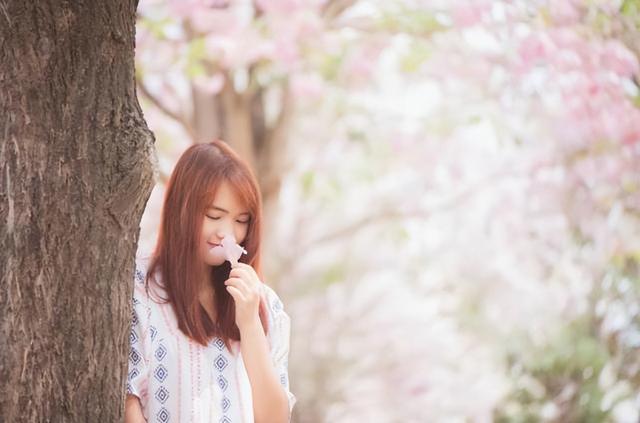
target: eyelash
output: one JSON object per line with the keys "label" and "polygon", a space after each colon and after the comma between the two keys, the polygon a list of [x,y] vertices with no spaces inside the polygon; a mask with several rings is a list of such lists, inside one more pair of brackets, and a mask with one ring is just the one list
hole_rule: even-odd
{"label": "eyelash", "polygon": [[[206,217],[212,220],[218,220],[221,218],[219,217],[214,217],[207,215],[206,216]],[[249,222],[249,220],[245,221],[236,221],[237,223],[244,224],[248,224]]]}

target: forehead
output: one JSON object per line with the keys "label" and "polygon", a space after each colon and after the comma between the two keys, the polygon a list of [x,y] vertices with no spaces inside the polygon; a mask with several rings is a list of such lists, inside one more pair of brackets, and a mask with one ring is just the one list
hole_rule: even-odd
{"label": "forehead", "polygon": [[246,211],[246,207],[241,198],[231,184],[225,181],[218,188],[212,202],[207,206],[212,209],[214,206],[226,209],[226,210],[239,212],[240,211]]}

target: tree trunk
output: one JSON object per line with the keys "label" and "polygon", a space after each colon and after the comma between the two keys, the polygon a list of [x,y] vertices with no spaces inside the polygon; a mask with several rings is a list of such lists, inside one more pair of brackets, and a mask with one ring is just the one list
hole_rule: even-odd
{"label": "tree trunk", "polygon": [[138,240],[140,219],[153,184],[153,137],[146,126],[136,97],[134,77],[135,0],[87,1],[36,1],[5,0],[0,3],[0,263],[0,420],[8,422],[114,422],[123,420],[134,260]]}
{"label": "tree trunk", "polygon": [[231,80],[227,79],[220,95],[224,109],[224,141],[228,143],[248,164],[256,172],[256,160],[253,140],[251,110],[251,95],[248,91],[242,92],[236,92],[234,88]]}

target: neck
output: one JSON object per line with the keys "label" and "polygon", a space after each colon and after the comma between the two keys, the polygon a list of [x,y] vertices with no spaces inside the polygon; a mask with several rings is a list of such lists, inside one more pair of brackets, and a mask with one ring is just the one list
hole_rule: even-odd
{"label": "neck", "polygon": [[199,296],[200,298],[205,297],[211,297],[212,300],[216,292],[215,291],[213,287],[212,288],[210,281],[205,281],[207,282],[202,283],[200,288],[199,291]]}

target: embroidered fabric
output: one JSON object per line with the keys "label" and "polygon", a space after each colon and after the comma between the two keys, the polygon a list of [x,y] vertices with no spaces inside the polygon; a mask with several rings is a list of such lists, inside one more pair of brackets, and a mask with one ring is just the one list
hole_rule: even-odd
{"label": "embroidered fabric", "polygon": [[[254,421],[250,383],[239,348],[231,346],[233,351],[229,351],[221,339],[215,338],[205,347],[186,337],[178,328],[174,312],[170,304],[162,304],[153,293],[163,294],[160,280],[148,293],[145,287],[146,261],[139,260],[136,265],[130,338],[130,349],[127,384],[127,393],[140,397],[143,413],[148,422],[208,422],[225,423]],[[267,337],[273,364],[289,399],[289,418],[296,399],[289,389],[288,366],[290,320],[277,294],[265,284],[264,291],[269,313],[269,332]]]}

